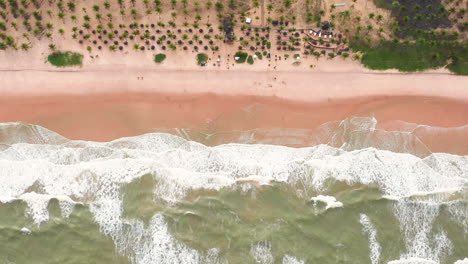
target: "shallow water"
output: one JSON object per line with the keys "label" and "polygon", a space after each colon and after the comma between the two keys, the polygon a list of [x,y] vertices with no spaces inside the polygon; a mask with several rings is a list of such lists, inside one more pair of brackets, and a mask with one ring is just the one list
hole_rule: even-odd
{"label": "shallow water", "polygon": [[[375,130],[376,121],[368,118],[355,118],[328,124],[308,138],[311,147],[295,148],[276,145],[255,144],[255,135],[244,132],[216,139],[220,142],[236,138],[237,143],[209,146],[169,134],[156,133],[102,143],[70,140],[38,126],[13,123],[0,124],[0,263],[318,263],[468,263],[468,157],[445,153],[432,153],[412,134]],[[275,144],[282,144],[279,136],[261,138]],[[267,133],[279,135],[273,130]]]}

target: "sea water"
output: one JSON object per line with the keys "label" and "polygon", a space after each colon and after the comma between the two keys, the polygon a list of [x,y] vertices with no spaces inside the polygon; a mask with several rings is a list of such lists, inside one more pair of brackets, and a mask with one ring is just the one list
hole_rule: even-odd
{"label": "sea water", "polygon": [[101,143],[69,140],[42,127],[18,123],[0,124],[0,263],[128,263],[137,264],[162,263],[280,263],[287,264],[310,263],[324,264],[345,263],[425,263],[468,264],[468,157],[445,153],[431,153],[410,135],[374,131],[375,119],[357,119],[342,120],[332,129],[326,128],[327,142],[298,148],[252,142],[253,136],[240,135],[250,143],[234,143],[209,146],[166,133],[155,133]]}

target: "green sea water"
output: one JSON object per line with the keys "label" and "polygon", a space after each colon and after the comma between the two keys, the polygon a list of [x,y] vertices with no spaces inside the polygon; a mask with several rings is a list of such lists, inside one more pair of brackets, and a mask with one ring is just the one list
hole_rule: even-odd
{"label": "green sea water", "polygon": [[230,144],[210,147],[167,134],[149,134],[105,143],[70,141],[40,127],[20,124],[3,124],[18,137],[3,143],[0,154],[0,263],[129,263],[138,264],[161,263],[389,263],[468,263],[468,204],[468,157],[441,153],[420,156],[407,153],[399,153],[367,146],[348,150],[324,144],[306,148],[292,148],[272,145]]}

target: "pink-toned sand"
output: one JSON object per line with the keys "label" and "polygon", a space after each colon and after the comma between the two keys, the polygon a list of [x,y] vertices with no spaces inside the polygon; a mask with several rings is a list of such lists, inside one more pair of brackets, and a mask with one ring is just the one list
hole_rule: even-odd
{"label": "pink-toned sand", "polygon": [[163,127],[172,128],[195,128],[201,131],[215,132],[261,128],[290,128],[313,129],[326,122],[354,116],[371,116],[379,120],[379,127],[388,130],[418,130],[419,135],[432,151],[468,154],[468,129],[449,130],[428,133],[427,127],[408,127],[393,121],[398,120],[406,122],[446,128],[468,125],[468,78],[446,74],[407,74],[348,72],[337,73],[228,71],[153,71],[142,69],[137,70],[105,70],[68,72],[8,71],[0,72],[2,83],[0,102],[0,122],[20,121],[41,125],[72,139],[104,141],[151,132]]}

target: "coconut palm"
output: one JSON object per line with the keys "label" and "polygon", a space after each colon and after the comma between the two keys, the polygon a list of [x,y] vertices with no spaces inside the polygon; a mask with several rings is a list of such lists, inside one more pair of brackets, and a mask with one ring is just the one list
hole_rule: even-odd
{"label": "coconut palm", "polygon": [[205,2],[207,3],[205,4],[207,9],[210,9],[213,5],[214,4],[210,1],[207,1],[209,2]]}
{"label": "coconut palm", "polygon": [[67,5],[70,11],[74,12],[76,7],[74,2],[68,2]]}
{"label": "coconut palm", "polygon": [[26,51],[32,47],[28,44],[26,43],[22,43],[24,44],[21,44],[21,49],[25,50]]}

